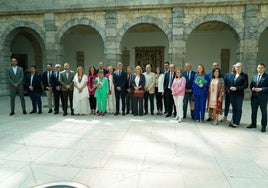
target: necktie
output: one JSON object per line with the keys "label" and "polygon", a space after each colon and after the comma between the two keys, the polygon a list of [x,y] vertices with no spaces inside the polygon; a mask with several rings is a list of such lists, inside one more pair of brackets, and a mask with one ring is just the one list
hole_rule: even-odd
{"label": "necktie", "polygon": [[66,77],[68,81],[69,78],[69,72],[66,72]]}
{"label": "necktie", "polygon": [[59,73],[58,71],[56,77],[59,82]]}
{"label": "necktie", "polygon": [[51,75],[49,70],[48,73],[47,77],[48,76],[47,78],[48,82],[48,85],[50,85],[50,77]]}
{"label": "necktie", "polygon": [[119,76],[121,76],[121,71],[119,71]]}
{"label": "necktie", "polygon": [[173,74],[174,73],[170,72],[170,77],[169,84],[169,88],[171,88],[172,84]]}
{"label": "necktie", "polygon": [[261,75],[259,73],[257,80],[257,85],[259,85],[261,79]]}
{"label": "necktie", "polygon": [[32,87],[32,83],[34,74],[31,74],[30,86],[31,85]]}

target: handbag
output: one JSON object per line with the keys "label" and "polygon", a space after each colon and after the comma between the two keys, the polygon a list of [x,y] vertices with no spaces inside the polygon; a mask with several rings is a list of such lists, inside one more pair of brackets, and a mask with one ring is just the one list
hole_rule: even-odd
{"label": "handbag", "polygon": [[134,97],[140,98],[143,98],[144,96],[144,91],[142,90],[134,90],[134,95],[133,93]]}

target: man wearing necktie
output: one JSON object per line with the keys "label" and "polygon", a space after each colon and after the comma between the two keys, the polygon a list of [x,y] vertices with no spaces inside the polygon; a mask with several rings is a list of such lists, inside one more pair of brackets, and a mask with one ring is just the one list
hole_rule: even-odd
{"label": "man wearing necktie", "polygon": [[[185,66],[185,71],[183,73],[183,78],[184,76],[186,80],[185,93],[185,94],[183,102],[183,118],[186,118],[187,114],[187,111],[188,103],[193,103],[193,92],[192,87],[194,79],[196,72],[192,71],[192,67],[190,63],[186,63]],[[191,113],[191,118],[194,119],[194,110],[192,109],[190,109]]]}
{"label": "man wearing necktie", "polygon": [[54,100],[52,88],[52,76],[54,73],[54,71],[52,69],[52,65],[51,63],[47,63],[46,66],[46,70],[47,71],[43,72],[42,77],[42,81],[45,92],[47,97],[47,101],[49,110],[48,113],[52,113],[52,108]]}
{"label": "man wearing necktie", "polygon": [[252,92],[251,99],[251,107],[252,111],[251,118],[251,124],[246,128],[256,128],[257,126],[257,115],[258,107],[260,106],[262,116],[261,121],[262,129],[261,127],[261,132],[266,132],[267,122],[267,109],[268,89],[268,76],[265,72],[265,64],[261,63],[257,66],[257,74],[253,76],[252,80],[250,84],[250,88]]}
{"label": "man wearing necktie", "polygon": [[130,109],[132,113],[132,103],[133,99],[132,92],[132,79],[133,75],[132,71],[132,67],[128,66],[130,67],[127,67],[127,74],[126,89],[126,114],[129,114],[130,113]]}
{"label": "man wearing necktie", "polygon": [[118,115],[119,113],[120,98],[121,98],[122,106],[122,114],[124,117],[125,113],[125,102],[126,84],[127,76],[126,72],[123,71],[123,65],[122,63],[118,63],[117,66],[117,71],[114,73],[113,78],[115,92],[116,104],[116,111],[114,115]]}
{"label": "man wearing necktie", "polygon": [[16,58],[12,58],[10,62],[11,64],[11,66],[7,68],[7,80],[9,84],[10,90],[10,103],[11,109],[10,116],[14,115],[15,113],[15,103],[16,93],[18,92],[20,99],[23,112],[23,114],[27,114],[25,105],[24,92],[24,75],[23,70],[21,67],[17,66],[17,62],[18,63]]}
{"label": "man wearing necktie", "polygon": [[175,77],[175,66],[174,64],[170,64],[169,69],[169,71],[166,75],[165,73],[164,84],[164,98],[165,98],[167,114],[166,117],[170,117],[172,115],[173,109],[174,107],[174,117],[176,117],[176,112],[174,104],[174,102],[171,89],[172,83]]}
{"label": "man wearing necktie", "polygon": [[30,66],[30,75],[29,73],[26,77],[26,85],[28,89],[28,93],[30,98],[32,102],[32,108],[33,108],[31,112],[29,113],[32,114],[37,113],[37,106],[39,110],[38,113],[39,114],[43,113],[42,112],[42,105],[41,96],[42,92],[41,81],[41,75],[37,73],[36,68],[36,66],[32,65],[34,66]]}
{"label": "man wearing necktie", "polygon": [[55,66],[55,70],[51,77],[52,87],[54,99],[54,114],[58,114],[59,112],[59,102],[61,99],[61,103],[63,103],[62,96],[62,87],[60,83],[60,76],[61,66],[60,64],[56,64]]}

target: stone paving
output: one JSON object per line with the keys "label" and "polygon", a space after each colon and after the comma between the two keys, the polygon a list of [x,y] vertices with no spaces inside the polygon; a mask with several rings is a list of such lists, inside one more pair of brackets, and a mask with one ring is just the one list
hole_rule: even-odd
{"label": "stone paving", "polygon": [[[268,133],[261,133],[259,124],[257,129],[251,130],[246,129],[250,118],[250,106],[248,101],[244,102],[242,125],[238,129],[229,128],[227,122],[214,127],[208,123],[196,123],[188,118],[181,125],[171,118],[167,118],[163,116],[153,116],[149,115],[141,117],[108,115],[104,117],[92,116],[67,116],[48,114],[45,107],[42,114],[22,115],[19,99],[17,99],[15,116],[10,117],[9,97],[0,97],[0,187],[11,188],[21,187],[26,188],[57,181],[68,181],[80,183],[92,188],[155,188],[224,187],[259,187],[268,188]],[[29,98],[26,96],[27,112],[31,111]],[[43,102],[46,103],[46,99],[42,98]]]}

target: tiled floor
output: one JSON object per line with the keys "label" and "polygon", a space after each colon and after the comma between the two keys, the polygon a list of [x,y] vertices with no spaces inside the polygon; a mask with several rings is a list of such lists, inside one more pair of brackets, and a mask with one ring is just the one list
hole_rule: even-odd
{"label": "tiled floor", "polygon": [[[236,129],[229,128],[227,123],[223,123],[218,126],[213,126],[207,123],[195,123],[189,119],[180,124],[171,118],[149,115],[141,117],[108,115],[104,117],[90,116],[77,117],[48,114],[44,107],[44,114],[22,115],[19,101],[17,98],[16,112],[15,116],[9,117],[9,97],[0,97],[0,187],[7,188],[20,187],[25,188],[32,187],[42,184],[57,181],[72,181],[80,183],[92,188],[151,188],[212,187],[242,187],[259,187],[268,188],[268,133],[261,133],[259,128],[252,130],[245,129],[250,119],[250,106],[248,101],[244,102],[242,125]],[[27,97],[28,113],[30,109],[30,102]],[[44,104],[47,101],[43,97]]]}

